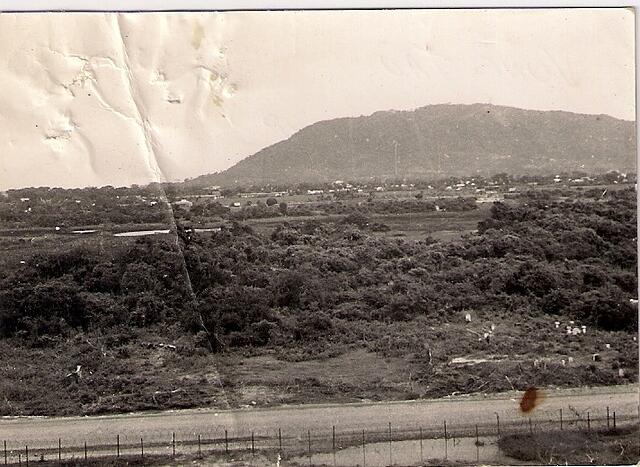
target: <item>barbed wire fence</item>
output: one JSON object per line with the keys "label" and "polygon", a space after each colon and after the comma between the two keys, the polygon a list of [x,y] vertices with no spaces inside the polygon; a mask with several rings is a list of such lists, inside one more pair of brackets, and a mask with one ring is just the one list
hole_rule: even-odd
{"label": "barbed wire fence", "polygon": [[278,460],[294,460],[299,464],[353,465],[392,465],[396,462],[405,462],[409,458],[417,463],[428,459],[461,460],[476,462],[493,460],[497,451],[495,440],[503,435],[523,433],[531,434],[554,431],[576,431],[617,430],[620,425],[639,420],[635,415],[616,416],[616,411],[607,407],[594,412],[558,411],[556,416],[528,416],[524,414],[517,420],[501,420],[497,412],[494,418],[480,423],[454,424],[444,419],[435,427],[432,421],[427,428],[414,425],[396,426],[389,422],[358,429],[341,430],[338,426],[322,427],[310,427],[303,431],[280,427],[275,430],[262,430],[217,428],[203,433],[177,433],[167,429],[165,438],[157,433],[145,441],[144,436],[120,435],[105,437],[94,436],[81,444],[65,441],[63,436],[49,442],[32,442],[7,439],[2,443],[4,465],[26,465],[42,462],[54,463],[92,461],[103,459],[122,459],[162,457],[173,458],[185,457],[234,456],[241,455],[245,458],[272,456]]}

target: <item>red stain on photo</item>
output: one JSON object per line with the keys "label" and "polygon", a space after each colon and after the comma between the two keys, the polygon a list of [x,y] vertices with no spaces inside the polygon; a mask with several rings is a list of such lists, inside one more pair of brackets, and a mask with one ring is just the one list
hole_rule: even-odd
{"label": "red stain on photo", "polygon": [[534,387],[531,387],[526,390],[522,397],[520,401],[520,408],[523,413],[527,413],[532,411],[542,400],[542,394],[539,390]]}

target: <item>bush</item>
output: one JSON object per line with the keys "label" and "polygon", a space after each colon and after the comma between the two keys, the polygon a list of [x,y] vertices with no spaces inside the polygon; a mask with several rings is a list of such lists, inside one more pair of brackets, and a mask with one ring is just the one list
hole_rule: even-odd
{"label": "bush", "polygon": [[637,310],[630,304],[629,300],[621,290],[616,287],[612,286],[591,291],[581,294],[574,303],[571,309],[573,315],[580,319],[587,321],[605,330],[616,331],[624,330],[632,332],[637,330]]}

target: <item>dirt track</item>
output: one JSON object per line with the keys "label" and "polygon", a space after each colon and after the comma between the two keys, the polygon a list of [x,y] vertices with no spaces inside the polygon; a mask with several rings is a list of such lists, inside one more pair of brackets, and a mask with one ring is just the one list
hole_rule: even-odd
{"label": "dirt track", "polygon": [[253,431],[257,435],[274,435],[280,427],[285,434],[304,433],[309,429],[317,433],[330,433],[333,425],[340,432],[385,429],[389,422],[395,427],[406,429],[422,427],[427,430],[440,429],[445,419],[451,430],[457,426],[478,424],[486,426],[496,423],[496,413],[500,418],[500,423],[506,428],[510,422],[526,422],[529,416],[538,421],[557,420],[562,407],[566,423],[578,417],[585,417],[588,410],[592,420],[604,417],[607,406],[617,414],[618,420],[628,420],[638,416],[638,386],[631,385],[613,387],[554,390],[546,391],[544,400],[532,413],[524,416],[519,411],[518,401],[521,394],[516,392],[496,395],[451,398],[438,400],[330,405],[305,405],[260,409],[248,409],[221,411],[206,409],[156,413],[129,414],[115,416],[52,418],[33,417],[0,419],[0,438],[13,447],[28,444],[30,448],[57,448],[58,438],[67,446],[81,446],[85,441],[90,445],[113,444],[117,434],[123,444],[139,442],[142,436],[147,444],[170,441],[172,431],[178,439],[192,439],[200,434],[204,437],[222,437],[226,428],[230,437],[248,435]]}

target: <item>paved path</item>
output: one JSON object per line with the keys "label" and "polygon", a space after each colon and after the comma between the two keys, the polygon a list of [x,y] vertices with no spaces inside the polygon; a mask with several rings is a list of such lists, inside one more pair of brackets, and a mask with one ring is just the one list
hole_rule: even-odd
{"label": "paved path", "polygon": [[[440,429],[445,419],[452,430],[457,426],[478,424],[485,425],[495,423],[497,414],[505,427],[511,422],[527,422],[529,417],[519,413],[518,400],[521,393],[514,392],[505,394],[418,401],[346,404],[338,405],[301,405],[262,409],[219,410],[205,409],[90,417],[44,417],[0,418],[0,440],[7,440],[10,445],[34,448],[57,447],[58,437],[68,446],[82,446],[85,441],[90,445],[113,444],[118,433],[122,444],[139,442],[141,437],[148,443],[169,441],[173,431],[178,439],[196,438],[199,433],[204,438],[222,437],[226,428],[230,437],[250,434],[274,436],[279,427],[285,434],[304,433],[309,429],[318,434],[330,433],[333,425],[340,432],[385,429],[390,421],[393,427],[411,428]],[[592,419],[604,417],[608,405],[620,420],[638,417],[638,385],[616,387],[549,390],[540,405],[530,414],[536,420],[558,420],[561,407],[566,421],[579,415],[585,417],[588,410]]]}

